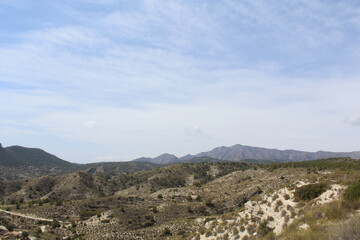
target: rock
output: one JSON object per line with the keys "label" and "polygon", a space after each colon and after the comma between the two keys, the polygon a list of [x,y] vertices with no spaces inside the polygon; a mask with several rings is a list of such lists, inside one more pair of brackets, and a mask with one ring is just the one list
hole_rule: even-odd
{"label": "rock", "polygon": [[299,226],[300,231],[301,230],[306,230],[310,228],[311,227],[307,224],[305,223]]}
{"label": "rock", "polygon": [[323,218],[323,214],[321,212],[317,212],[315,215],[316,218],[318,219]]}

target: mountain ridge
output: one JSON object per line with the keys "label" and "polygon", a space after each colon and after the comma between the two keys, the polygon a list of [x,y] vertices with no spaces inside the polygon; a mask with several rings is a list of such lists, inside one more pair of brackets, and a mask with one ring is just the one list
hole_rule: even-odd
{"label": "mountain ridge", "polygon": [[190,160],[194,158],[198,158],[205,157],[222,160],[233,161],[255,160],[284,161],[295,161],[293,162],[308,160],[312,160],[324,158],[347,157],[356,159],[360,159],[360,151],[344,152],[333,152],[320,150],[315,152],[299,151],[300,150],[289,149],[281,150],[273,148],[273,149],[258,147],[249,146],[238,144],[236,144],[230,147],[223,146],[217,147],[209,151],[200,153],[193,155],[188,154],[184,156],[179,158],[172,154],[172,159],[165,160],[163,154],[157,157],[153,158],[146,158],[146,162],[151,162],[159,164],[179,163]]}
{"label": "mountain ridge", "polygon": [[237,144],[230,147],[222,146],[218,147],[206,152],[203,152],[193,155],[188,154],[182,157],[178,157],[172,154],[165,153],[153,158],[147,157],[138,158],[131,161],[110,163],[79,164],[69,162],[38,148],[30,148],[18,146],[3,147],[0,142],[0,179],[13,179],[27,177],[33,177],[51,174],[60,174],[79,170],[99,172],[109,171],[116,172],[133,172],[160,167],[160,165],[168,165],[186,163],[211,162],[220,161],[228,161],[256,163],[285,162],[295,162],[308,160],[332,158],[344,157],[356,159],[360,159],[360,151],[344,152],[333,152],[320,150],[316,152],[308,152],[289,149],[284,150],[255,147]]}

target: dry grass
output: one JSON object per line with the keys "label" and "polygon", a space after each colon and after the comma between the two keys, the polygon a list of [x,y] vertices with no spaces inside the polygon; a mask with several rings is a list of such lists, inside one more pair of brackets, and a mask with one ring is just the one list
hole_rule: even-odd
{"label": "dry grass", "polygon": [[360,217],[358,216],[350,218],[347,222],[342,223],[335,228],[335,232],[333,235],[336,237],[333,239],[349,240],[360,239]]}

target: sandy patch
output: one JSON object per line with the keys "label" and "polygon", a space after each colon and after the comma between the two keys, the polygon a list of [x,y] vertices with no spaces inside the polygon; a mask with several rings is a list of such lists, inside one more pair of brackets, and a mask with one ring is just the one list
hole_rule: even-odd
{"label": "sandy patch", "polygon": [[341,194],[345,187],[337,184],[334,184],[330,186],[330,189],[329,189],[323,193],[317,198],[315,200],[317,205],[318,204],[323,204],[328,203],[334,200],[339,198]]}
{"label": "sandy patch", "polygon": [[[290,190],[287,188],[282,188],[270,194],[263,194],[259,200],[248,201],[244,206],[245,210],[238,213],[238,216],[232,220],[223,221],[219,219],[207,222],[205,226],[208,232],[211,231],[211,236],[207,236],[204,234],[200,236],[200,239],[216,239],[225,235],[230,239],[244,238],[246,236],[256,236],[257,234],[256,230],[261,222],[267,221],[267,226],[273,229],[273,232],[278,235],[280,234],[284,226],[292,223],[297,217],[298,209],[296,208],[297,202],[294,201],[294,194],[295,190]],[[337,184],[332,184],[328,190],[315,199],[315,203],[316,205],[328,203],[340,197],[342,190],[343,192],[344,187]],[[304,181],[300,181],[295,185],[298,187],[304,186],[310,184],[310,183]],[[300,229],[306,229],[310,226],[303,224]],[[217,221],[215,225],[214,221]]]}

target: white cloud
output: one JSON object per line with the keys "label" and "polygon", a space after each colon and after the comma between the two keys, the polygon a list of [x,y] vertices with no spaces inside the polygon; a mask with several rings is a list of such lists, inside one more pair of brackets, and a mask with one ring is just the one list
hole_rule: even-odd
{"label": "white cloud", "polygon": [[359,111],[353,112],[346,120],[348,123],[354,126],[360,126],[360,109]]}
{"label": "white cloud", "polygon": [[185,131],[186,134],[190,136],[205,136],[204,132],[201,130],[199,126],[192,126],[194,127],[187,128]]}
{"label": "white cloud", "polygon": [[98,128],[97,122],[94,120],[89,120],[91,121],[87,121],[82,124],[83,127],[87,129],[93,130]]}

